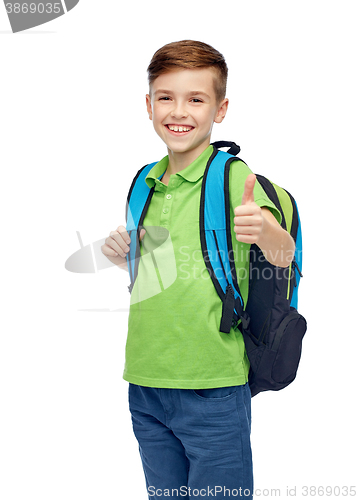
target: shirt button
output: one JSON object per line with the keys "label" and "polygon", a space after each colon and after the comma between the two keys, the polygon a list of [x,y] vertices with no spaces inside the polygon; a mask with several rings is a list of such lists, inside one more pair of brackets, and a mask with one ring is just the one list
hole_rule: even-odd
{"label": "shirt button", "polygon": [[166,214],[170,211],[168,210],[170,209],[166,208],[164,210],[163,208],[163,213]]}
{"label": "shirt button", "polygon": [[171,194],[167,194],[166,197],[167,199],[171,199],[172,197],[172,195]]}

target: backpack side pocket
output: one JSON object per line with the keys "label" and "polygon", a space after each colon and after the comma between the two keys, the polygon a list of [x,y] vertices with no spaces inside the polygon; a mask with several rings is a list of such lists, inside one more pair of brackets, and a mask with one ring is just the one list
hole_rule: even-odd
{"label": "backpack side pocket", "polygon": [[276,333],[275,339],[271,349],[277,353],[272,368],[272,378],[276,383],[288,385],[295,379],[301,355],[302,344],[302,340],[307,328],[306,319],[298,313],[292,306],[290,312],[281,323]]}

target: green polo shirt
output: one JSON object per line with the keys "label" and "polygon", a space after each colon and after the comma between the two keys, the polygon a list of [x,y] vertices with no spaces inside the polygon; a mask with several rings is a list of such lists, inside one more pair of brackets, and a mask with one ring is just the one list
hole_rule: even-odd
{"label": "green polo shirt", "polygon": [[[222,303],[211,280],[202,256],[199,229],[199,209],[202,180],[207,162],[214,148],[210,145],[193,163],[170,178],[168,187],[158,179],[168,167],[168,155],[152,168],[146,178],[146,183],[155,189],[143,225],[148,231],[141,243],[141,258],[139,262],[138,273],[131,295],[125,365],[123,377],[126,381],[143,386],[167,388],[200,389],[245,384],[248,379],[249,364],[242,335],[238,329],[232,328],[229,334],[219,332],[222,309]],[[234,208],[241,204],[245,181],[251,171],[242,161],[234,161],[230,170],[230,187],[231,221],[234,217]],[[232,233],[233,247],[240,289],[245,302],[248,294],[249,245],[237,242],[232,223]],[[255,202],[260,206],[267,206],[280,222],[280,215],[257,181],[254,190]]]}

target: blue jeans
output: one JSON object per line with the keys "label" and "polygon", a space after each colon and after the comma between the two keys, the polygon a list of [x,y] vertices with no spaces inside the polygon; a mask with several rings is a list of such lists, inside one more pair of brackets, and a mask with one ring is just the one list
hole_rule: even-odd
{"label": "blue jeans", "polygon": [[250,442],[251,420],[251,394],[248,384],[236,386],[200,390],[151,388],[129,383],[129,406],[132,418],[133,430],[138,442],[145,476],[148,498],[156,500],[167,498],[214,498],[218,500],[230,498],[241,498],[252,499],[253,485],[252,459]]}

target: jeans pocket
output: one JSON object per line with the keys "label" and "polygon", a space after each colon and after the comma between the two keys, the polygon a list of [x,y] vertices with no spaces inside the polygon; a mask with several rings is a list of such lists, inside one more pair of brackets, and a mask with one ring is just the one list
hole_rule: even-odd
{"label": "jeans pocket", "polygon": [[230,386],[228,387],[223,387],[207,389],[200,389],[192,390],[196,397],[205,400],[214,400],[212,399],[218,400],[227,399],[236,394],[237,386]]}

